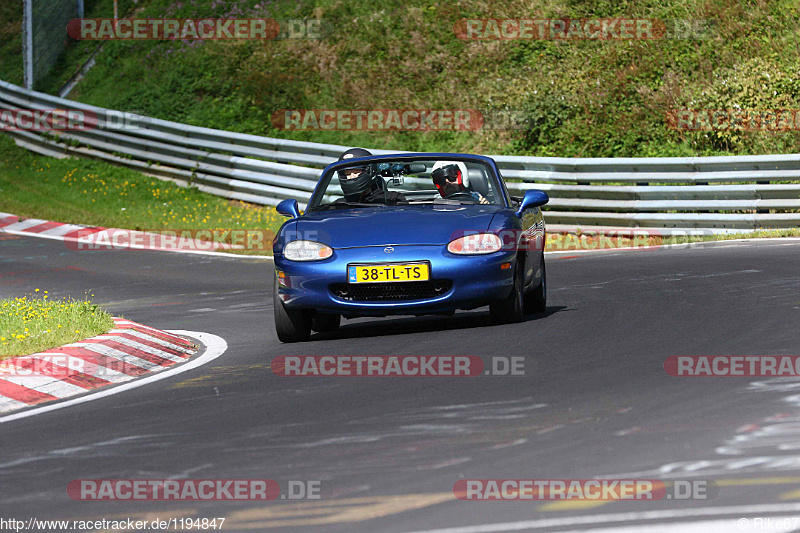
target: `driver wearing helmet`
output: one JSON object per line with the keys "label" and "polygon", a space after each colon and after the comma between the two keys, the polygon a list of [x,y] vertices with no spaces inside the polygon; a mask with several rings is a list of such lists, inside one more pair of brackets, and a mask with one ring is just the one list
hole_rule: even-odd
{"label": "driver wearing helmet", "polygon": [[480,204],[489,204],[488,200],[478,192],[469,190],[469,178],[467,168],[463,162],[447,161],[437,161],[433,166],[431,176],[436,187],[443,198],[447,198],[459,193],[470,195]]}
{"label": "driver wearing helmet", "polygon": [[471,195],[480,204],[487,204],[490,202],[481,193],[469,190],[469,175],[466,164],[454,161],[437,161],[433,166],[433,170],[431,176],[433,183],[439,191],[443,199],[459,193]]}
{"label": "driver wearing helmet", "polygon": [[[404,195],[399,192],[386,190],[384,181],[378,174],[376,164],[368,164],[364,166],[353,167],[338,171],[339,182],[345,197],[333,203],[367,203],[391,205],[407,201]],[[367,157],[373,155],[368,151],[361,148],[353,148],[343,152],[338,161],[354,158]]]}

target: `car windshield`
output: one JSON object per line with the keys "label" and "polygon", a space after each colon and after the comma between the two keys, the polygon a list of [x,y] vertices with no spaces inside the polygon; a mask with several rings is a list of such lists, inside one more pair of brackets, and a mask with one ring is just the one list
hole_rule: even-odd
{"label": "car windshield", "polygon": [[376,207],[391,205],[503,205],[503,191],[488,164],[477,161],[461,161],[453,159],[395,159],[384,158],[367,162],[355,162],[323,176],[320,190],[325,192],[316,194],[309,205],[308,210],[319,210]]}

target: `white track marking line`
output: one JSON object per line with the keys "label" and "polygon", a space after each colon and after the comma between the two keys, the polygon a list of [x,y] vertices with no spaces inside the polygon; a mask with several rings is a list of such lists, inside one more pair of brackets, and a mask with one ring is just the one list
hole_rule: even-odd
{"label": "white track marking line", "polygon": [[15,400],[11,398],[3,396],[0,396],[0,412],[11,410],[15,410],[29,406],[29,404]]}
{"label": "white track marking line", "polygon": [[605,524],[617,522],[635,522],[641,532],[645,526],[641,521],[667,520],[693,517],[730,515],[739,518],[746,516],[762,516],[766,514],[783,513],[795,513],[800,512],[800,503],[797,504],[773,504],[699,508],[690,508],[678,510],[666,510],[620,513],[532,520],[468,526],[414,531],[413,533],[491,533],[523,530],[528,529],[545,529],[559,527]]}
{"label": "white track marking line", "polygon": [[0,423],[3,423],[32,416],[46,412],[99,399],[170,377],[201,366],[217,358],[227,350],[227,342],[221,337],[209,333],[180,330],[167,330],[168,332],[186,336],[198,340],[206,347],[206,351],[199,357],[178,366],[168,368],[161,372],[111,388],[97,391],[74,399],[42,406],[18,413],[8,415],[0,418]]}

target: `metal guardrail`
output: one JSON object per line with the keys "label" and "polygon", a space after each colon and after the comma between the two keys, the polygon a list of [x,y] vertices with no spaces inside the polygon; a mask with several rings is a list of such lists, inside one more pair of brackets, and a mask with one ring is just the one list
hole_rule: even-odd
{"label": "metal guardrail", "polygon": [[[800,154],[677,158],[569,158],[493,156],[514,195],[532,188],[544,190],[552,197],[546,212],[549,224],[701,229],[716,231],[800,227]],[[50,132],[6,131],[19,145],[41,154],[58,157],[72,156],[99,159],[161,178],[192,184],[212,194],[264,205],[275,205],[284,198],[296,198],[302,203],[308,200],[319,177],[319,169],[333,161],[349,147],[272,138],[193,126],[101,108],[32,91],[0,80],[0,114],[3,109],[75,110],[96,116],[100,126],[94,129]],[[125,127],[111,127],[123,117]],[[387,150],[371,150],[377,154],[395,153]]]}

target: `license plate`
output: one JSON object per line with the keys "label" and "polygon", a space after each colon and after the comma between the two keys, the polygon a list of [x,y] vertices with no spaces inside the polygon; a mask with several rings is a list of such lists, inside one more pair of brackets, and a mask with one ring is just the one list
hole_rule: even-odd
{"label": "license plate", "polygon": [[429,280],[430,276],[429,267],[428,263],[414,263],[412,264],[383,264],[361,265],[348,266],[348,278],[350,283],[375,283],[398,282],[425,281]]}

